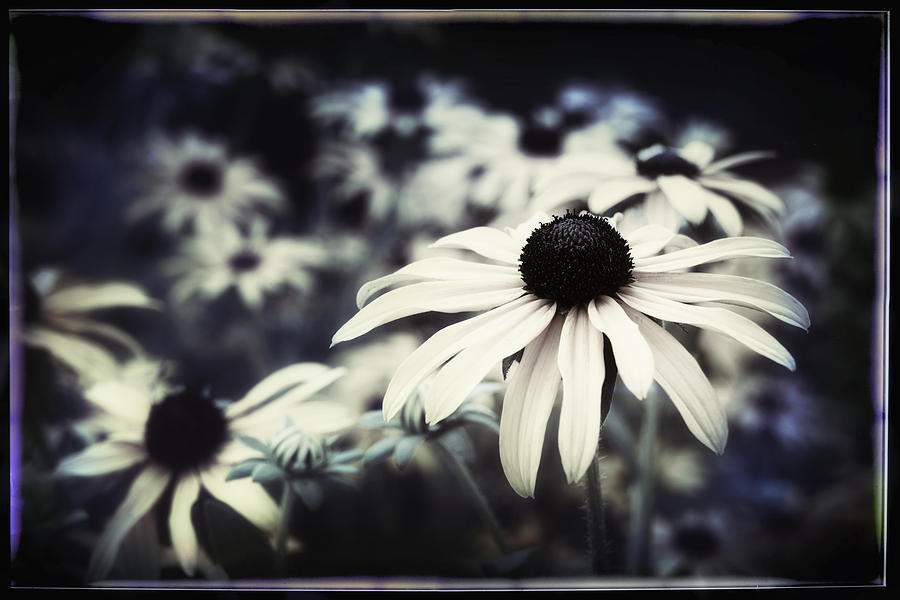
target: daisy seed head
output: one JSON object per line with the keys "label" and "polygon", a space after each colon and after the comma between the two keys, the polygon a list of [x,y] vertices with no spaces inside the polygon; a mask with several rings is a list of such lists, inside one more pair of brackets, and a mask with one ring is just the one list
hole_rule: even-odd
{"label": "daisy seed head", "polygon": [[230,268],[235,272],[244,272],[253,270],[260,264],[261,260],[258,254],[250,250],[245,249],[238,252],[230,257],[229,262]]}
{"label": "daisy seed head", "polygon": [[208,161],[194,160],[183,167],[178,179],[180,186],[191,195],[202,198],[211,198],[218,194],[221,188],[223,180],[223,173],[219,165]]}
{"label": "daisy seed head", "polygon": [[207,394],[196,388],[182,388],[167,396],[152,407],[146,425],[144,434],[145,448],[151,460],[175,472],[201,467],[212,459],[227,440],[227,425],[224,415]]}
{"label": "daisy seed head", "polygon": [[519,271],[525,284],[525,289],[539,297],[554,301],[564,310],[587,302],[602,295],[612,296],[622,287],[632,281],[633,262],[627,242],[606,219],[582,211],[579,215],[569,212],[564,216],[554,216],[552,221],[543,224],[532,232],[522,250],[519,261]]}
{"label": "daisy seed head", "polygon": [[636,168],[639,175],[653,179],[662,176],[680,175],[691,178],[697,177],[701,171],[697,165],[687,160],[672,150],[660,144],[656,144],[636,153]]}

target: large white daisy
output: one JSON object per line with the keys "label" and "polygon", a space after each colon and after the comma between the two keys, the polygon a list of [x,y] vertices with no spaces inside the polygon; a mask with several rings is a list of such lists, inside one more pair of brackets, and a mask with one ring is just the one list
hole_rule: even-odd
{"label": "large white daisy", "polygon": [[54,359],[67,367],[84,382],[90,382],[110,376],[116,371],[117,359],[115,353],[107,348],[108,341],[135,356],[143,356],[144,352],[139,342],[120,328],[97,319],[92,315],[98,311],[124,307],[159,309],[162,303],[150,297],[139,285],[124,281],[93,283],[74,281],[63,276],[58,270],[46,268],[35,273],[26,284],[25,323],[22,339],[25,344],[47,350]]}
{"label": "large white daisy", "polygon": [[[797,300],[772,284],[750,279],[684,271],[696,265],[744,256],[777,258],[790,256],[782,245],[762,238],[727,238],[700,245],[659,226],[646,226],[621,235],[612,221],[584,212],[551,219],[541,213],[514,229],[478,227],[441,238],[433,246],[440,248],[464,248],[501,264],[486,264],[447,258],[426,258],[362,286],[356,299],[361,310],[334,334],[333,344],[353,339],[388,321],[423,312],[489,311],[438,331],[399,366],[384,396],[383,410],[386,420],[394,416],[425,377],[437,370],[436,378],[425,399],[427,421],[434,424],[452,413],[475,386],[498,362],[523,350],[519,364],[511,372],[501,415],[500,457],[509,482],[522,497],[533,495],[547,421],[562,379],[563,387],[558,443],[564,469],[570,482],[579,481],[596,453],[603,409],[600,398],[604,377],[604,353],[612,351],[623,384],[642,399],[655,379],[668,394],[691,432],[708,447],[721,454],[728,434],[724,410],[695,358],[653,318],[712,329],[735,338],[763,356],[794,370],[794,359],[780,343],[753,321],[728,309],[731,305],[747,306],[772,315],[789,324],[806,329],[809,314]],[[394,285],[403,286],[371,300],[378,293]],[[674,246],[679,249],[659,255],[660,250]]]}
{"label": "large white daisy", "polygon": [[319,242],[291,237],[269,237],[267,224],[261,219],[253,219],[246,235],[232,225],[224,225],[216,231],[195,236],[183,242],[178,255],[168,260],[162,269],[176,280],[170,293],[176,303],[183,304],[195,299],[208,302],[221,296],[233,287],[245,305],[252,310],[261,309],[268,294],[286,288],[301,292],[309,290],[315,282],[311,269],[324,266],[330,261],[330,254]]}
{"label": "large white daisy", "polygon": [[178,232],[188,225],[214,230],[222,224],[233,222],[259,210],[277,213],[286,207],[283,193],[276,184],[265,177],[251,160],[244,158],[230,158],[224,145],[204,139],[196,134],[188,134],[178,139],[158,136],[151,139],[146,152],[149,158],[142,195],[127,208],[126,217],[133,221],[160,213],[163,228],[170,232]]}
{"label": "large white daisy", "polygon": [[657,222],[668,222],[701,224],[710,213],[728,236],[740,236],[745,225],[735,201],[771,220],[773,216],[784,212],[783,202],[767,188],[729,172],[729,168],[773,156],[768,152],[744,152],[714,161],[715,147],[699,138],[678,147],[671,147],[657,143],[639,150],[632,159],[606,152],[583,152],[573,153],[563,158],[552,175],[543,178],[536,185],[532,207],[536,210],[544,210],[585,200],[588,210],[602,215],[633,196],[643,196],[647,212],[656,215]]}
{"label": "large white daisy", "polygon": [[231,465],[254,455],[254,451],[236,440],[240,434],[266,438],[278,432],[285,415],[311,434],[333,432],[353,424],[355,417],[345,405],[309,398],[342,375],[342,370],[315,363],[298,363],[280,369],[253,386],[245,396],[223,408],[199,388],[172,385],[151,375],[154,369],[131,370],[131,375],[100,382],[90,387],[85,394],[109,432],[106,439],[62,460],[57,470],[60,475],[91,477],[104,476],[137,467],[137,472],[124,500],[110,519],[96,543],[88,566],[88,580],[101,579],[114,564],[120,544],[133,526],[156,505],[171,485],[172,497],[168,523],[173,548],[183,569],[191,575],[198,564],[199,545],[190,512],[202,488],[228,505],[265,532],[274,534],[279,508],[261,486],[249,480],[225,481]]}

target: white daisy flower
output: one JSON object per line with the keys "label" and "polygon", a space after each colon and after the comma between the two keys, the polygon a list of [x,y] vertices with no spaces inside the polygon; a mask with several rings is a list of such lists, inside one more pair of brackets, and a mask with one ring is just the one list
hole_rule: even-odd
{"label": "white daisy flower", "polygon": [[784,204],[774,193],[757,183],[738,177],[726,169],[773,156],[768,152],[744,152],[714,161],[715,147],[706,141],[695,139],[679,147],[670,147],[660,143],[655,143],[638,151],[631,161],[609,152],[578,152],[565,157],[558,166],[558,172],[541,180],[537,186],[532,207],[537,210],[545,210],[579,201],[586,201],[588,209],[597,214],[603,214],[630,198],[641,194],[648,213],[660,214],[663,220],[700,225],[710,213],[728,236],[738,236],[743,232],[744,221],[736,205],[736,201],[768,219],[784,212]]}
{"label": "white daisy flower", "polygon": [[325,126],[336,124],[344,129],[342,133],[352,140],[370,139],[390,128],[401,136],[411,136],[421,129],[440,126],[452,117],[453,109],[463,98],[462,88],[458,83],[441,81],[429,75],[423,75],[406,84],[375,81],[351,84],[321,95],[313,101],[312,116]]}
{"label": "white daisy flower", "polygon": [[230,158],[224,146],[204,139],[194,133],[175,140],[164,137],[156,137],[152,139],[147,150],[150,160],[146,174],[145,191],[126,211],[126,217],[132,222],[160,213],[164,230],[175,233],[189,225],[214,230],[223,224],[237,221],[252,212],[261,210],[276,213],[284,209],[285,200],[279,187],[263,175],[251,160],[244,158]]}
{"label": "white daisy flower", "polygon": [[178,256],[167,261],[163,268],[166,274],[177,278],[171,290],[172,299],[178,304],[187,304],[196,299],[206,302],[219,298],[233,287],[247,308],[256,311],[262,308],[267,296],[283,288],[292,289],[301,293],[310,289],[315,281],[309,269],[323,266],[329,262],[330,256],[320,243],[305,239],[285,237],[269,237],[267,224],[261,219],[255,219],[251,222],[248,235],[244,235],[233,225],[224,225],[216,231],[192,237],[183,243]]}
{"label": "white daisy flower", "polygon": [[[386,421],[394,416],[423,379],[436,370],[438,374],[425,400],[427,422],[435,423],[451,414],[485,375],[500,361],[523,350],[519,364],[511,373],[501,415],[500,457],[511,486],[522,496],[533,495],[547,421],[562,379],[563,389],[558,444],[568,481],[579,481],[596,453],[601,421],[600,391],[604,380],[604,354],[612,349],[623,384],[639,398],[644,398],[655,379],[667,393],[694,436],[719,454],[724,450],[727,434],[726,415],[707,378],[689,352],[653,318],[717,330],[736,339],[762,355],[792,370],[796,364],[787,350],[756,323],[729,310],[730,305],[749,306],[804,330],[809,324],[808,312],[795,298],[763,281],[683,271],[697,265],[743,256],[789,257],[782,245],[762,238],[727,238],[700,245],[661,227],[651,225],[620,235],[613,221],[584,212],[551,218],[541,213],[514,229],[478,227],[441,238],[433,246],[440,248],[465,248],[502,264],[486,264],[446,258],[426,258],[362,286],[356,298],[360,311],[335,333],[332,344],[355,338],[386,322],[422,312],[489,311],[438,331],[399,366],[384,396],[383,410]],[[375,294],[397,284],[407,284],[370,301]],[[673,245],[681,248],[658,256],[659,251]]]}
{"label": "white daisy flower", "polygon": [[26,284],[25,321],[22,339],[25,344],[44,349],[57,361],[70,369],[85,383],[109,376],[116,371],[117,356],[99,341],[110,342],[137,357],[144,356],[144,351],[138,341],[116,326],[94,319],[92,312],[124,307],[155,309],[161,308],[161,303],[147,295],[140,286],[124,281],[112,281],[101,283],[88,283],[65,280],[57,270],[47,268],[39,270]]}
{"label": "white daisy flower", "polygon": [[277,434],[286,415],[308,431],[316,433],[334,432],[353,424],[356,418],[346,406],[333,402],[309,399],[317,392],[341,376],[343,371],[315,363],[298,363],[280,369],[253,386],[244,397],[222,408],[205,393],[192,387],[174,386],[164,381],[149,382],[146,377],[112,379],[95,384],[84,393],[109,429],[107,438],[62,461],[58,468],[59,475],[97,477],[139,467],[125,498],[108,522],[91,555],[87,578],[92,581],[104,577],[114,563],[121,542],[138,520],[157,506],[168,487],[173,492],[168,522],[173,548],[184,571],[191,575],[197,565],[200,550],[190,511],[202,488],[233,508],[261,530],[274,534],[279,508],[263,488],[249,480],[225,481],[232,464],[253,456],[254,451],[236,440],[241,435],[265,437]]}

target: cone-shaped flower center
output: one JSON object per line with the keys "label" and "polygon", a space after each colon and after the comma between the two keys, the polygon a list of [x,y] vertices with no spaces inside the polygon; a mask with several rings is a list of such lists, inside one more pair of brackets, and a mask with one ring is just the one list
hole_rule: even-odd
{"label": "cone-shaped flower center", "polygon": [[636,158],[636,167],[639,175],[652,179],[661,176],[681,175],[692,178],[697,177],[700,173],[700,168],[695,164],[682,157],[674,151],[659,144],[656,144],[637,153]]}
{"label": "cone-shaped flower center", "polygon": [[390,90],[389,103],[394,110],[413,113],[419,111],[425,107],[426,99],[418,85],[412,84],[405,84],[401,85],[397,85]]}
{"label": "cone-shaped flower center", "polygon": [[521,252],[519,268],[526,290],[540,297],[557,302],[560,308],[565,309],[581,304],[602,295],[614,295],[618,289],[632,281],[633,262],[628,244],[607,220],[585,212],[576,215],[570,212],[563,217],[555,216],[552,221],[543,224],[532,232]]}
{"label": "cone-shaped flower center", "polygon": [[235,272],[245,272],[255,269],[261,262],[260,256],[256,253],[250,250],[241,250],[229,258],[229,267]]}
{"label": "cone-shaped flower center", "polygon": [[518,141],[519,148],[523,153],[534,156],[555,156],[559,154],[562,145],[563,129],[556,127],[550,127],[538,124],[531,124],[524,127],[519,136]]}
{"label": "cone-shaped flower center", "polygon": [[206,395],[195,389],[187,388],[170,395],[152,407],[145,429],[144,436],[145,448],[151,460],[173,471],[181,471],[205,466],[214,458],[228,437],[227,424],[223,414]]}
{"label": "cone-shaped flower center", "polygon": [[719,551],[721,544],[717,535],[708,527],[701,524],[685,526],[677,531],[674,537],[674,544],[677,549],[689,557],[696,559],[701,559],[713,556]]}
{"label": "cone-shaped flower center", "polygon": [[211,197],[217,194],[221,189],[223,175],[221,167],[215,163],[204,161],[192,161],[183,168],[179,177],[179,183],[186,192],[195,196],[205,198]]}

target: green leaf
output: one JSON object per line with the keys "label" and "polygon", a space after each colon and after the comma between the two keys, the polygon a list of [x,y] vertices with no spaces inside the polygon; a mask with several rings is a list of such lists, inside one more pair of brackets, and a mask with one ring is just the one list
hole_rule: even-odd
{"label": "green leaf", "polygon": [[402,438],[397,444],[394,454],[394,459],[396,464],[399,469],[403,470],[411,460],[416,450],[423,441],[423,437],[418,435],[410,435]]}
{"label": "green leaf", "polygon": [[254,482],[261,483],[283,479],[285,473],[279,468],[267,462],[261,462],[252,469],[252,479]]}
{"label": "green leaf", "polygon": [[323,493],[322,489],[319,483],[313,480],[307,479],[300,479],[292,482],[293,489],[310,510],[316,510],[321,504]]}
{"label": "green leaf", "polygon": [[380,460],[391,454],[402,437],[400,436],[389,436],[376,441],[373,445],[368,448],[364,454],[364,464],[367,465]]}
{"label": "green leaf", "polygon": [[263,461],[255,458],[246,460],[234,465],[226,476],[226,481],[229,481],[250,476],[254,468]]}
{"label": "green leaf", "polygon": [[267,445],[263,442],[251,436],[245,435],[239,435],[237,439],[242,443],[247,446],[264,454],[268,454],[269,449]]}

